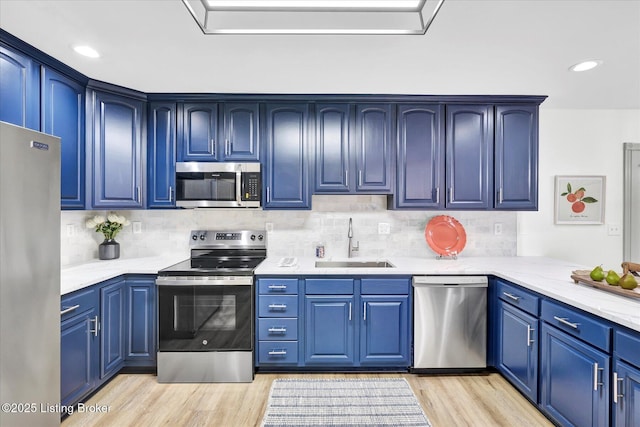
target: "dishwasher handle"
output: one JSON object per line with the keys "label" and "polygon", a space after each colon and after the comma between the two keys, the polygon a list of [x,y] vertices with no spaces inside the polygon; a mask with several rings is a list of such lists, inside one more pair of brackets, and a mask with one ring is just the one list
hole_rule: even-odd
{"label": "dishwasher handle", "polygon": [[412,282],[414,287],[471,287],[484,288],[488,287],[488,280],[486,276],[414,276]]}

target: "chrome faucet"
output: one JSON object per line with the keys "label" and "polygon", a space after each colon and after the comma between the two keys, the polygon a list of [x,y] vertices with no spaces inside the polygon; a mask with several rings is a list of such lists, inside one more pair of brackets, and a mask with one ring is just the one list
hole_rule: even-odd
{"label": "chrome faucet", "polygon": [[349,218],[348,229],[348,257],[350,258],[352,257],[354,252],[358,252],[359,250],[359,244],[358,240],[354,246],[352,242],[353,235],[352,218]]}

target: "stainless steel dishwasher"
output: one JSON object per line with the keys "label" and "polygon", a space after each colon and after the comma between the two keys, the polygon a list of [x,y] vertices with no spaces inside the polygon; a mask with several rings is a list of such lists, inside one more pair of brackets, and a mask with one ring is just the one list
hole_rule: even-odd
{"label": "stainless steel dishwasher", "polygon": [[414,296],[414,356],[413,371],[417,372],[431,370],[478,370],[486,367],[487,329],[487,294],[488,280],[486,276],[414,276],[413,280]]}

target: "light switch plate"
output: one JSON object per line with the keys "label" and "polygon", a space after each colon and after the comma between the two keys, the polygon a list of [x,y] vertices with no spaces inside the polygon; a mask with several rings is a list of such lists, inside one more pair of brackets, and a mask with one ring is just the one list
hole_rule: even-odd
{"label": "light switch plate", "polygon": [[390,234],[390,224],[388,223],[378,223],[378,234]]}
{"label": "light switch plate", "polygon": [[132,223],[132,228],[133,234],[141,234],[142,232],[142,227],[141,222],[137,221],[133,222]]}
{"label": "light switch plate", "polygon": [[607,227],[607,234],[610,236],[617,236],[621,235],[621,228],[619,224],[608,224]]}
{"label": "light switch plate", "polygon": [[502,235],[503,229],[503,224],[501,223],[495,223],[494,226],[494,235],[499,236],[497,235]]}
{"label": "light switch plate", "polygon": [[266,223],[265,224],[265,229],[267,233],[269,233],[273,232],[273,223],[268,222]]}

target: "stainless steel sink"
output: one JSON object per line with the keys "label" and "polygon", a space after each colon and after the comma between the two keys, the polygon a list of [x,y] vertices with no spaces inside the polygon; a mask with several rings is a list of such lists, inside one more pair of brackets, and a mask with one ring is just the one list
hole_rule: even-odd
{"label": "stainless steel sink", "polygon": [[316,261],[315,267],[320,268],[395,268],[394,265],[387,261],[357,261]]}

